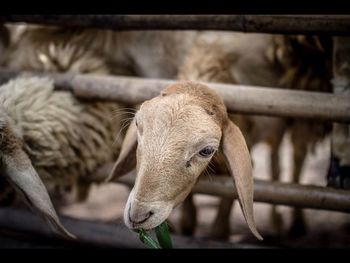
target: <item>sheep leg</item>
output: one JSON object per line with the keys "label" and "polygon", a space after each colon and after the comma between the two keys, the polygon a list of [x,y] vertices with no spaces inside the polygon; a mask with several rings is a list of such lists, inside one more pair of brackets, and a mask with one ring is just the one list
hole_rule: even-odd
{"label": "sheep leg", "polygon": [[229,238],[230,232],[230,218],[231,210],[233,206],[234,202],[234,198],[222,198],[220,202],[220,203],[217,215],[213,224],[211,228],[210,237],[214,239],[219,239],[226,240]]}
{"label": "sheep leg", "polygon": [[[307,152],[307,148],[305,143],[304,141],[303,143],[301,138],[294,138],[292,137],[294,149],[294,164],[293,179],[293,183],[299,183],[301,171],[306,157]],[[298,208],[294,208],[292,214],[292,224],[291,228],[289,232],[289,236],[293,238],[296,238],[304,236],[307,232],[306,224],[305,221],[302,209]]]}
{"label": "sheep leg", "polygon": [[185,235],[189,235],[191,236],[194,234],[197,222],[197,211],[194,202],[192,193],[191,192],[185,200],[184,200],[181,211],[180,228],[181,233]]}

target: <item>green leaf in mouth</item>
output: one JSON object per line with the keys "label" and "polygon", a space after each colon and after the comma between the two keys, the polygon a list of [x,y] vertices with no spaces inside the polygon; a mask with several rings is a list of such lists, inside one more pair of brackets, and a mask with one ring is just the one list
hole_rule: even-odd
{"label": "green leaf in mouth", "polygon": [[163,223],[156,227],[155,232],[156,230],[156,235],[159,243],[162,248],[168,249],[172,248],[172,243],[169,232],[168,226],[166,222],[163,222]]}
{"label": "green leaf in mouth", "polygon": [[156,227],[155,230],[158,242],[152,239],[152,237],[143,229],[139,230],[139,237],[140,239],[147,247],[157,249],[162,249],[160,248],[168,249],[172,248],[172,243],[169,232],[168,226],[166,222],[163,222],[163,223]]}

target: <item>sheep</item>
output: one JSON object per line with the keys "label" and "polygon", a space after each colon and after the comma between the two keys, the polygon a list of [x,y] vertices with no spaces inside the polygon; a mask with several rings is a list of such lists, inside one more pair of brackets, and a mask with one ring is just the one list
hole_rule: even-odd
{"label": "sheep", "polygon": [[[29,26],[21,30],[23,32],[18,33],[10,48],[9,55],[5,64],[7,68],[21,70],[32,70],[54,72],[66,72],[77,73],[100,74],[106,75],[110,74],[111,70],[105,58],[100,55],[97,51],[76,40],[76,35],[69,30],[65,31],[64,30],[58,31],[44,27]],[[101,115],[101,117],[106,116],[109,120],[101,119],[101,124],[107,125],[107,129],[112,130],[109,128],[112,117],[108,112],[113,110],[120,111],[121,106],[125,106],[118,103],[100,103],[93,107],[97,108],[89,114]],[[122,136],[115,142],[116,146],[120,145]],[[122,115],[115,117],[116,123],[119,122]],[[25,49],[25,53],[21,52]]]}
{"label": "sheep", "polygon": [[[14,146],[18,141],[17,152],[26,157],[26,170],[28,175],[37,174],[36,181],[28,182],[23,185],[22,181],[15,182],[15,187],[20,186],[20,192],[24,193],[29,203],[42,213],[48,218],[53,218],[57,226],[61,226],[59,230],[63,230],[51,202],[50,196],[56,208],[68,203],[86,200],[92,182],[87,182],[84,178],[95,171],[100,166],[115,159],[118,155],[121,143],[122,115],[115,116],[116,111],[122,110],[125,106],[115,102],[95,102],[79,100],[69,93],[54,90],[52,81],[48,79],[31,77],[19,77],[0,87],[0,101],[3,127],[0,137],[3,143],[0,152],[2,160],[7,160],[6,148]],[[62,46],[60,41],[54,42],[48,42],[44,41],[37,45],[31,45],[27,38],[22,35],[19,39],[20,43],[27,43],[26,53],[22,53],[20,44],[15,44],[18,50],[13,47],[7,59],[7,66],[11,68],[53,71],[63,71],[108,74],[109,69],[104,60],[93,51],[68,43]],[[6,196],[0,197],[0,203],[11,204],[17,202],[17,197],[2,176],[1,181],[1,187],[5,189]],[[4,172],[8,180],[13,181],[13,177],[19,176],[11,169]],[[38,196],[32,197],[33,189],[39,188]],[[17,162],[15,166],[21,166],[21,160],[17,158]],[[67,236],[72,236],[66,231],[59,231]],[[3,131],[8,131],[10,135],[5,136]],[[116,134],[121,134],[119,139],[114,138]],[[9,165],[4,164],[5,168]]]}
{"label": "sheep", "polygon": [[114,136],[120,129],[119,121],[113,121],[112,114],[116,104],[94,103],[87,103],[79,101],[70,93],[54,91],[52,81],[45,78],[29,77],[20,77],[0,87],[1,123],[1,145],[0,150],[3,169],[3,173],[11,183],[23,193],[33,207],[45,214],[49,218],[53,217],[57,225],[59,222],[52,209],[50,199],[47,194],[46,189],[61,187],[71,193],[68,199],[75,199],[79,197],[77,186],[84,175],[90,174],[102,164],[111,160],[117,156],[117,149],[113,149]]}
{"label": "sheep", "polygon": [[221,98],[212,90],[203,84],[187,81],[180,81],[164,89],[160,95],[143,103],[129,127],[118,158],[108,180],[114,180],[122,174],[117,171],[133,169],[130,162],[135,154],[136,147],[136,165],[137,175],[134,187],[130,193],[124,212],[124,222],[131,229],[152,229],[167,219],[172,210],[186,198],[199,177],[221,145],[231,175],[235,182],[242,210],[249,228],[258,239],[262,239],[255,226],[253,211],[253,182],[251,161],[248,149],[241,131],[228,117],[225,105]]}
{"label": "sheep", "polygon": [[[17,26],[13,26],[13,31],[17,30],[18,39],[12,47],[17,58],[16,60],[8,59],[6,66],[15,69],[32,69],[33,65],[39,65],[43,67],[45,57],[56,51],[52,46],[53,45],[61,49],[63,53],[66,46],[74,46],[76,54],[71,58],[75,61],[79,60],[79,57],[83,50],[89,50],[94,53],[99,57],[104,59],[105,63],[109,69],[109,73],[115,75],[128,75],[152,78],[175,78],[179,67],[182,63],[188,49],[192,44],[198,33],[194,31],[185,32],[183,31],[116,31],[96,29],[88,29],[69,27],[59,27],[37,26],[29,25],[20,31]],[[55,64],[54,59],[51,65],[45,65],[44,69],[50,70],[52,67],[56,70],[60,70]],[[79,72],[85,73],[84,65],[80,65]],[[32,49],[31,56],[24,47]],[[70,65],[71,71],[75,71],[74,66]],[[69,61],[65,61],[64,65],[69,64]],[[44,56],[40,55],[42,52]]]}
{"label": "sheep", "polygon": [[[332,86],[331,82],[332,76],[332,37],[327,37],[294,35],[288,36],[283,36],[277,35],[272,38],[272,43],[268,51],[269,55],[269,59],[282,68],[283,74],[279,81],[279,85],[284,88],[290,88],[310,91],[327,92],[332,92]],[[299,183],[302,169],[304,161],[308,152],[314,152],[315,145],[329,135],[331,128],[331,123],[319,121],[294,119],[290,119],[290,123],[288,129],[290,133],[294,151],[293,157],[294,165],[292,180],[293,183]],[[289,233],[290,237],[301,237],[307,233],[304,217],[301,209],[293,209],[293,221]]]}
{"label": "sheep", "polygon": [[20,29],[16,26],[10,27],[12,34],[12,38],[7,57],[4,63],[4,67],[15,70],[38,70],[50,72],[65,72],[80,73],[109,74],[110,70],[106,61],[99,53],[85,45],[78,44],[79,42],[75,43],[74,36],[70,34],[70,31],[66,32],[52,32],[50,28],[33,26],[28,26]]}

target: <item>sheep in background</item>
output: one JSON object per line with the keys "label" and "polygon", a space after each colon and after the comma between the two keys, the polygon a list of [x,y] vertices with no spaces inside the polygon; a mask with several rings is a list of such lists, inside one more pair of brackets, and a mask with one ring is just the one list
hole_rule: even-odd
{"label": "sheep in background", "polygon": [[[331,37],[309,36],[277,35],[233,33],[221,33],[217,37],[218,41],[228,54],[235,57],[231,70],[234,77],[240,84],[247,85],[253,85],[294,89],[299,89],[307,91],[331,92],[332,88],[331,82],[332,74],[331,66],[332,62],[332,41]],[[308,152],[312,153],[315,145],[329,134],[330,128],[330,123],[319,121],[307,120],[288,118],[288,132],[290,132],[294,151],[293,156],[294,165],[292,182],[298,183],[302,169],[303,163]],[[300,209],[296,209],[294,212],[291,230],[289,234],[293,237],[299,237],[306,233],[305,223]],[[272,177],[277,181],[279,177],[279,167],[272,166]],[[215,38],[216,33],[202,33],[206,39]],[[278,216],[275,216],[273,221],[280,224]],[[279,118],[275,118],[278,122]]]}
{"label": "sheep in background", "polygon": [[51,32],[51,28],[32,26],[25,26],[21,27],[13,25],[9,27],[12,33],[11,44],[8,51],[8,55],[3,67],[16,70],[36,70],[52,72],[64,72],[98,74],[109,74],[110,70],[106,61],[97,51],[92,49],[87,45],[82,45],[85,43],[74,42],[74,36],[69,31],[65,32]]}
{"label": "sheep in background", "polygon": [[[104,59],[104,63],[108,68],[110,74],[119,75],[129,75],[153,78],[175,78],[179,67],[182,63],[187,51],[192,44],[197,34],[195,31],[122,31],[118,32],[109,30],[53,27],[28,25],[24,28],[19,30],[17,25],[12,25],[12,31],[19,31],[14,41],[13,50],[17,60],[8,59],[7,66],[14,69],[32,69],[34,65],[43,69],[65,71],[59,67],[66,65],[73,71],[84,73],[86,72],[83,65],[79,65],[79,70],[75,70],[75,66],[70,63],[78,63],[79,59],[86,50],[92,52],[98,57]],[[54,58],[48,65],[46,57],[52,56],[52,53],[57,53],[56,49],[61,49],[61,52],[71,52],[71,61],[61,59],[60,66],[58,67]],[[69,50],[73,46],[74,52]],[[31,50],[28,55],[28,46]]]}
{"label": "sheep in background", "polygon": [[[281,87],[289,89],[295,89],[309,91],[327,92],[328,93],[332,92],[332,86],[331,82],[332,76],[332,37],[302,36],[273,36],[272,44],[267,52],[269,59],[282,69],[283,73],[279,83]],[[294,163],[292,181],[294,183],[299,183],[303,165],[308,152],[314,153],[316,144],[328,136],[331,130],[331,123],[321,121],[294,119],[291,118],[289,128],[294,151],[293,155]],[[289,233],[291,237],[299,237],[305,235],[307,230],[303,214],[301,209],[293,209],[293,222]]]}
{"label": "sheep in background", "polygon": [[[202,37],[207,38],[206,45],[205,41],[194,46],[186,58],[179,75],[179,79],[184,79],[209,82],[236,83],[233,76],[241,80],[240,84],[261,85],[266,79],[259,81],[259,77],[268,76],[267,81],[283,88],[301,89],[311,91],[331,92],[330,78],[331,43],[329,38],[322,39],[317,37],[291,36],[275,36],[267,38],[260,36],[250,36],[238,34],[231,34],[225,51],[225,40],[214,35],[215,41],[211,40],[213,45],[208,44],[208,34],[203,32]],[[308,151],[314,151],[316,143],[325,138],[329,131],[329,123],[308,120],[284,119],[280,118],[231,114],[230,117],[242,131],[249,149],[258,142],[265,141],[271,146],[271,170],[272,180],[278,181],[280,173],[279,160],[279,148],[285,133],[290,131],[294,152],[294,158],[293,183],[299,183],[302,166]],[[233,200],[226,199],[221,202],[217,216],[213,225],[211,236],[219,238],[227,238],[229,234],[229,217]],[[181,220],[183,233],[192,234],[194,230],[196,213],[191,194],[184,203],[184,210]],[[290,231],[290,236],[300,236],[306,233],[305,224],[300,209],[294,209],[293,222]],[[278,234],[281,230],[281,218],[274,205],[271,211],[272,226]],[[220,165],[216,164],[214,169],[223,172]],[[227,48],[228,44],[233,44],[233,48]],[[266,74],[266,68],[271,72]],[[234,42],[234,35],[238,35]],[[282,74],[282,79],[277,75]]]}
{"label": "sheep in background", "polygon": [[[79,183],[83,176],[91,173],[101,165],[117,156],[117,149],[112,148],[115,134],[120,130],[120,123],[112,119],[112,115],[115,104],[87,103],[79,101],[70,93],[54,91],[52,81],[48,79],[32,77],[30,78],[22,77],[11,81],[0,87],[1,123],[1,145],[0,149],[3,173],[9,181],[24,194],[31,206],[44,213],[46,217],[52,217],[53,213],[50,200],[42,181],[49,190],[53,187],[65,189],[66,194],[70,192],[70,196],[64,195],[65,201],[72,201],[79,197],[77,191]],[[6,188],[6,184],[1,186]]]}
{"label": "sheep in background", "polygon": [[[99,54],[97,50],[88,45],[91,41],[86,43],[76,40],[81,38],[70,30],[58,30],[55,28],[36,26],[27,26],[20,28],[13,26],[12,31],[19,30],[12,39],[12,44],[10,47],[5,65],[10,69],[21,70],[32,70],[54,72],[66,72],[77,73],[100,74],[106,75],[110,74],[111,70],[105,58]],[[103,129],[107,129],[111,132],[110,126],[117,125],[119,127],[122,116],[123,117],[121,108],[125,106],[118,103],[104,102],[94,103],[96,102],[89,102],[91,106],[89,114],[93,117],[92,121],[96,121],[100,117],[98,124],[107,126]],[[62,194],[69,191],[62,189],[68,187],[50,187],[53,195],[59,199]],[[83,182],[81,182],[78,193],[76,193],[80,196],[79,200],[84,200],[88,192],[88,187],[83,187]],[[118,136],[115,147],[119,147],[122,140],[122,136]],[[122,135],[118,127],[114,135],[118,134]],[[112,112],[118,112],[118,116],[113,117]],[[79,99],[79,102],[85,103]],[[112,120],[115,124],[111,124]],[[107,136],[112,136],[113,133]]]}
{"label": "sheep in background", "polygon": [[[115,159],[118,155],[122,137],[115,139],[116,135],[121,133],[122,115],[115,113],[123,108],[120,103],[83,101],[76,98],[70,93],[54,91],[52,81],[44,78],[22,77],[8,83],[0,88],[0,102],[4,129],[10,132],[12,138],[19,142],[17,149],[28,158],[26,171],[35,171],[39,176],[36,181],[27,182],[21,192],[30,197],[33,192],[43,182],[45,187],[41,186],[36,199],[26,199],[38,210],[44,213],[46,217],[52,217],[55,210],[50,208],[51,201],[46,192],[48,190],[55,205],[58,206],[73,202],[86,200],[92,182],[84,180],[85,176],[91,174],[102,165]],[[109,70],[104,60],[91,50],[85,49],[71,44],[61,45],[59,41],[55,43],[43,41],[40,45],[40,49],[20,37],[19,40],[22,45],[17,44],[18,54],[13,46],[6,65],[18,69],[61,71],[73,71],[78,72],[108,74]],[[6,181],[1,178],[1,183],[7,194],[0,201],[6,204],[16,203],[17,197],[9,186]],[[12,145],[7,137],[1,137],[5,138],[0,149],[2,160],[6,160],[6,145]],[[11,170],[4,173],[10,181],[16,174]],[[24,182],[15,182],[16,187]],[[26,52],[22,53],[22,47],[26,47]],[[47,205],[43,212],[42,205]],[[59,223],[56,215],[55,223]],[[27,64],[32,60],[33,64]],[[16,164],[21,165],[19,160]]]}

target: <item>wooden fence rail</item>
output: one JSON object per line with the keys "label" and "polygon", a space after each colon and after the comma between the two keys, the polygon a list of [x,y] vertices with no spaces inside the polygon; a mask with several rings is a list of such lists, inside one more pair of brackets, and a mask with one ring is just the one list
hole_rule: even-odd
{"label": "wooden fence rail", "polygon": [[[285,117],[305,118],[339,122],[350,122],[350,96],[338,95],[327,93],[301,91],[272,88],[228,84],[210,83],[205,83],[211,88],[217,91],[224,101],[229,111],[238,113]],[[49,76],[53,78],[58,89],[62,89],[72,91],[78,98],[108,100],[112,100],[130,104],[137,104],[157,96],[162,89],[176,81],[172,80],[155,79],[132,77],[110,76],[76,75],[68,73],[62,74],[54,73],[50,74],[46,73],[35,73],[36,75]],[[0,73],[0,83],[3,83],[13,77],[21,73],[1,70]]]}
{"label": "wooden fence rail", "polygon": [[156,29],[165,30],[228,30],[234,31],[287,34],[320,34],[343,35],[350,35],[350,15],[0,15],[0,22],[24,22],[50,25],[67,26],[90,27],[117,30],[152,30]]}
{"label": "wooden fence rail", "polygon": [[[326,187],[310,185],[303,185],[291,183],[287,183],[273,182],[254,179],[254,201],[258,202],[304,208],[337,211],[349,213],[350,211],[350,191],[348,190],[337,189]],[[192,190],[195,193],[224,197],[230,197],[237,198],[237,193],[232,179],[228,177],[212,175],[210,180],[204,177],[202,177]],[[116,180],[116,182],[121,183],[130,187],[133,187],[135,179],[135,172],[131,172]],[[102,168],[100,169],[98,177],[102,179],[104,177],[108,174],[112,167],[112,164],[107,164]]]}

